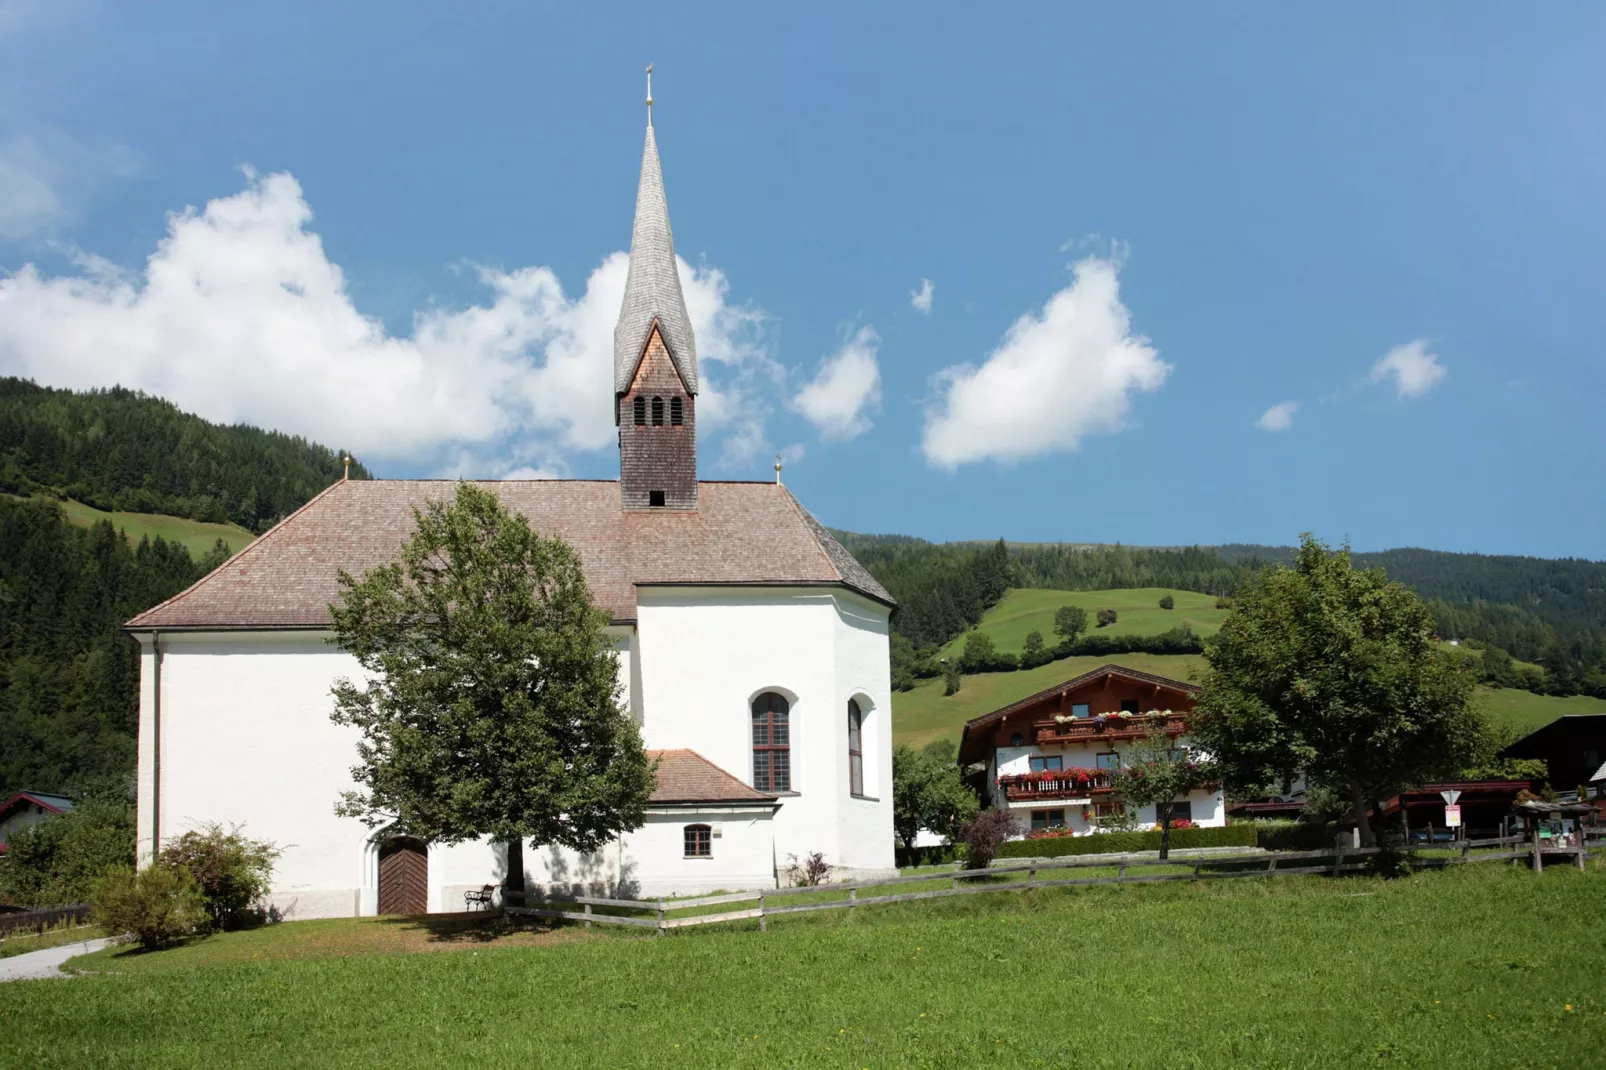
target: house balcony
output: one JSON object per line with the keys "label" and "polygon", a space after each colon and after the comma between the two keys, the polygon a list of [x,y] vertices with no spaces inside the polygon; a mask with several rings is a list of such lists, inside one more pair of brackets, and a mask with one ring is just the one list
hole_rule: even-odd
{"label": "house balcony", "polygon": [[999,778],[998,783],[1007,801],[1014,802],[1043,800],[1052,801],[1087,798],[1112,791],[1109,771],[1076,768],[1064,770],[1007,775]]}
{"label": "house balcony", "polygon": [[1186,730],[1186,714],[1167,711],[1142,714],[1108,714],[1083,718],[1060,717],[1035,722],[1033,726],[1035,741],[1039,746],[1063,744],[1075,742],[1109,742],[1141,739],[1157,728],[1162,728],[1170,736],[1181,736]]}

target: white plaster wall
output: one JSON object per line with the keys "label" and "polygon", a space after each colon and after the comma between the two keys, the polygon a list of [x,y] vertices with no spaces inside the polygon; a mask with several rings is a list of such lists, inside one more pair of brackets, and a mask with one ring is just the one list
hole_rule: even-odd
{"label": "white plaster wall", "polygon": [[[579,894],[626,898],[642,898],[775,888],[772,810],[766,807],[667,808],[648,812],[645,826],[586,856],[565,848],[525,845],[525,870],[528,891],[554,894]],[[684,828],[691,824],[708,824],[713,832],[711,857],[687,858],[684,851]]]}

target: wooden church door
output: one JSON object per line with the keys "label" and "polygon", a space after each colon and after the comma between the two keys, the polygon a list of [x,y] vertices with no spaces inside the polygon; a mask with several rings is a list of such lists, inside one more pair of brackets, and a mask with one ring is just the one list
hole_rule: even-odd
{"label": "wooden church door", "polygon": [[379,858],[378,889],[378,913],[382,915],[393,914],[422,914],[428,911],[428,863],[427,846],[420,841],[409,837],[398,837],[387,841],[381,848]]}

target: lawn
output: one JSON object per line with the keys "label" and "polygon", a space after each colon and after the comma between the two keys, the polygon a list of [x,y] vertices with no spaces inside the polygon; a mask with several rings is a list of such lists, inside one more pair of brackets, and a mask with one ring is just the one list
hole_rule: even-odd
{"label": "lawn", "polygon": [[221,538],[235,553],[255,539],[248,530],[233,524],[210,523],[165,515],[103,511],[72,500],[60,502],[68,518],[74,524],[87,527],[101,520],[108,520],[125,534],[130,543],[137,544],[142,537],[160,537],[168,541],[182,543],[196,559],[211,551],[216,541]]}
{"label": "lawn", "polygon": [[1509,724],[1525,735],[1564,715],[1606,713],[1606,700],[1582,696],[1561,697],[1538,695],[1519,689],[1501,689],[1479,688],[1478,699],[1480,705],[1493,720]]}
{"label": "lawn", "polygon": [[[1158,587],[1096,591],[1068,591],[1037,589],[1012,589],[983,618],[978,628],[993,639],[999,652],[1020,653],[1030,632],[1039,631],[1049,647],[1059,641],[1052,628],[1055,611],[1066,605],[1079,605],[1089,612],[1089,635],[1156,635],[1185,623],[1201,636],[1216,633],[1228,611],[1215,609],[1216,596]],[[1099,609],[1116,609],[1118,622],[1105,628],[1096,628],[1096,614]],[[941,656],[957,656],[964,646],[963,634],[945,646]],[[1158,601],[1169,594],[1176,605],[1171,611],[1159,608]]]}
{"label": "lawn", "polygon": [[1196,655],[1121,654],[1108,657],[1076,657],[1059,660],[1030,670],[964,676],[961,689],[955,696],[944,696],[942,679],[921,680],[913,690],[893,694],[893,729],[895,742],[918,746],[944,737],[957,741],[964,722],[1110,662],[1122,666],[1187,682],[1191,672],[1204,669],[1204,658]]}
{"label": "lawn", "polygon": [[[1606,952],[1588,927],[1606,912],[1606,871],[1551,870],[1543,876],[1491,864],[1399,880],[1296,878],[1009,893],[772,919],[770,932],[696,930],[657,937],[607,932],[515,948],[484,943],[456,953],[320,957],[197,967],[189,948],[149,955],[120,952],[77,960],[101,973],[75,981],[21,982],[0,986],[0,1067],[154,1066],[935,1067],[980,1065],[1105,1067],[1464,1066],[1594,1066],[1606,1044],[1606,997],[1599,983]],[[195,947],[244,942],[250,933],[214,937]],[[276,930],[293,935],[316,923],[291,923]]]}

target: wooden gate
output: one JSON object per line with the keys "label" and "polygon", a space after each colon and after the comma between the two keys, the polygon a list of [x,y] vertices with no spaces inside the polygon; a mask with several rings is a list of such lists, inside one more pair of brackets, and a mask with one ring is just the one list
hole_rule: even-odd
{"label": "wooden gate", "polygon": [[421,841],[408,837],[397,837],[383,843],[379,856],[378,889],[378,913],[382,915],[391,914],[422,914],[428,911],[428,858],[426,845]]}

